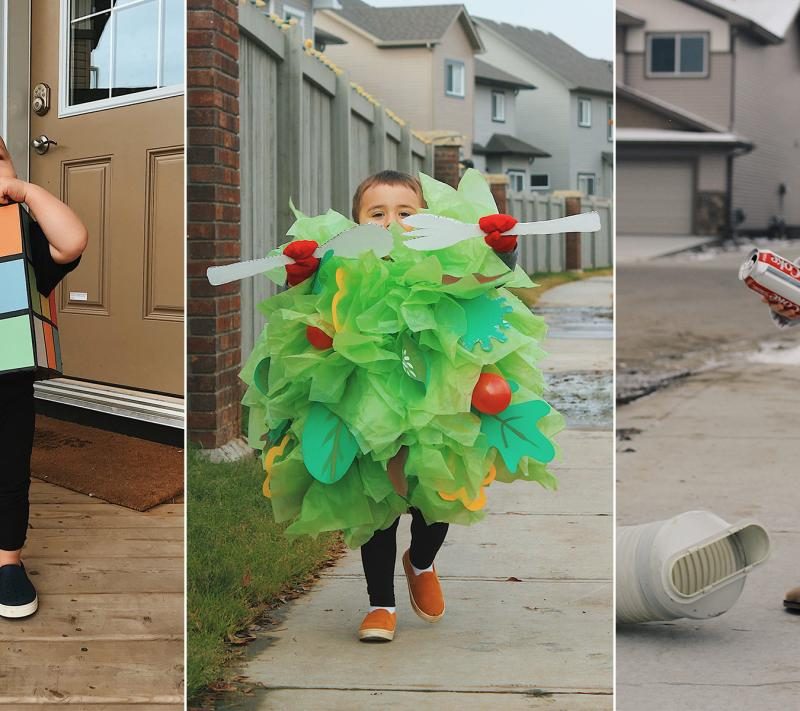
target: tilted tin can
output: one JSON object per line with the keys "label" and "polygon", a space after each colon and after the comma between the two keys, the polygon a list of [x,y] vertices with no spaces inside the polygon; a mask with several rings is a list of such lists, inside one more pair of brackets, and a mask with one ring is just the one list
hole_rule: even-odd
{"label": "tilted tin can", "polygon": [[785,307],[792,307],[800,309],[800,267],[771,251],[754,249],[740,268],[739,277],[750,289]]}

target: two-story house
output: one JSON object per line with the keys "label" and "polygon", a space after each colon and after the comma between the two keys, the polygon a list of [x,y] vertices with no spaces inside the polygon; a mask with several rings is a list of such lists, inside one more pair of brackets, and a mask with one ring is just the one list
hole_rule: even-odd
{"label": "two-story house", "polygon": [[[518,138],[517,99],[520,92],[536,90],[534,85],[476,58],[475,63],[475,81],[473,163],[476,168],[487,173],[504,174],[508,176],[510,190],[525,191],[530,184],[530,177],[539,170],[534,165],[534,159],[551,157],[549,153]],[[542,184],[538,189],[549,190],[549,184]]]}
{"label": "two-story house", "polygon": [[577,189],[589,195],[610,196],[613,189],[613,74],[611,61],[589,58],[553,34],[481,18],[474,18],[486,51],[482,58],[489,64],[535,85],[537,90],[520,92],[516,98],[517,138],[548,153],[550,157],[537,157],[527,185],[531,189]]}
{"label": "two-story house", "polygon": [[419,131],[448,130],[463,136],[463,157],[470,157],[474,134],[475,54],[483,52],[483,46],[472,18],[462,5],[440,5],[405,7],[374,7],[360,0],[339,0],[342,10],[317,12],[315,16],[316,28],[343,39],[346,44],[328,46],[326,53],[334,62],[346,68],[352,79],[385,105],[400,114]]}
{"label": "two-story house", "polygon": [[799,0],[752,2],[731,0],[617,0],[617,150],[618,190],[617,231],[622,234],[726,234],[735,222],[745,231],[763,232],[779,221],[800,227],[800,127],[795,117],[800,113],[800,27],[798,23]]}
{"label": "two-story house", "polygon": [[285,20],[296,20],[303,30],[303,34],[306,39],[313,39],[316,49],[324,51],[331,45],[344,43],[343,39],[316,26],[315,15],[321,10],[337,10],[341,8],[339,0],[269,0],[265,4],[265,11],[269,14],[273,14]]}

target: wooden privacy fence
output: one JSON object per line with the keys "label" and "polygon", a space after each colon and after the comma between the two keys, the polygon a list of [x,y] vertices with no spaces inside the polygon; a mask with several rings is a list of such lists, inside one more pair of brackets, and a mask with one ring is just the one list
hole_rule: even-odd
{"label": "wooden privacy fence", "polygon": [[[599,232],[581,234],[581,268],[607,267],[613,265],[613,203],[611,199],[604,198],[584,197],[581,201],[581,211],[586,212],[595,211],[599,213],[602,227]],[[558,272],[566,270],[566,236],[562,234],[546,237],[520,238],[519,264],[528,274],[547,272]],[[508,212],[521,222],[553,219],[565,216],[565,198],[544,194],[509,191],[507,195]]]}
{"label": "wooden privacy fence", "polygon": [[[412,133],[411,127],[350,82],[347,74],[304,45],[300,25],[277,22],[248,2],[239,6],[240,46],[240,102],[241,260],[259,258],[285,240],[285,235],[294,220],[289,205],[290,198],[302,212],[313,215],[332,208],[349,217],[353,192],[360,181],[381,169],[395,169],[413,174],[421,170],[433,175],[433,146]],[[274,293],[275,285],[263,278],[244,280],[241,285],[241,346],[243,354],[249,353],[265,322],[255,306]]]}

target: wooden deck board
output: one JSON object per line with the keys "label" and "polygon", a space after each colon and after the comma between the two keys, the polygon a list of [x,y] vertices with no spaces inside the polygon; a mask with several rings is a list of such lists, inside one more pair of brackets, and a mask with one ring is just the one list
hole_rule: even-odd
{"label": "wooden deck board", "polygon": [[5,621],[0,626],[0,711],[63,704],[75,709],[127,711],[175,711],[183,708],[184,595],[184,507],[179,504],[162,505],[143,514],[36,480],[31,486],[31,522],[24,560],[40,595],[40,611],[29,620]]}

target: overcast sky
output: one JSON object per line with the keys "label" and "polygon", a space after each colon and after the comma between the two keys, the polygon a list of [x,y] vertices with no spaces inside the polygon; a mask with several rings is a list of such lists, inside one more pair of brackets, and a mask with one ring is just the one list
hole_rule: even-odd
{"label": "overcast sky", "polygon": [[[553,33],[589,57],[611,60],[613,55],[614,17],[613,0],[507,0],[464,0],[461,4],[465,5],[470,14],[495,20],[533,28]],[[365,0],[373,6],[399,6],[455,4],[449,0]]]}

